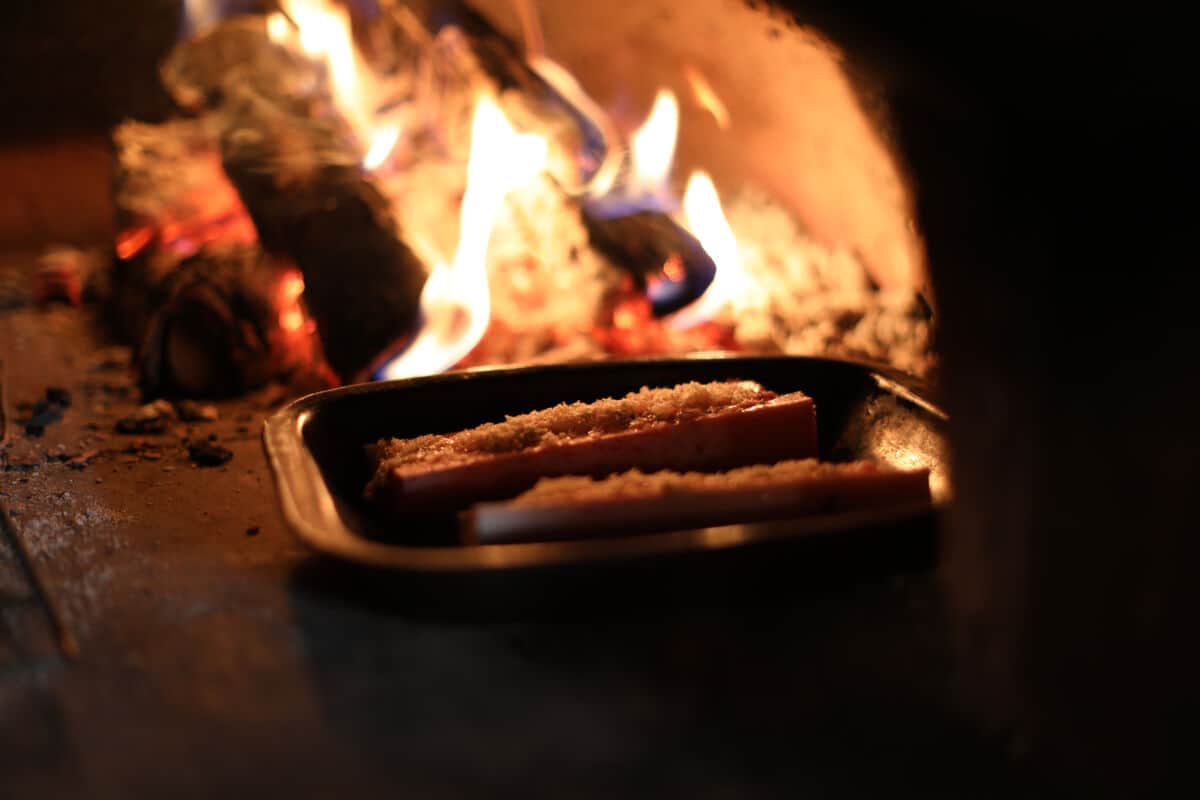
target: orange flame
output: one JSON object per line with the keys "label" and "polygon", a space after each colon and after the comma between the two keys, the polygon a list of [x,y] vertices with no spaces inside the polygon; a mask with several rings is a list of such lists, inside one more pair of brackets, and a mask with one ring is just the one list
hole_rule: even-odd
{"label": "orange flame", "polygon": [[[376,112],[381,88],[354,45],[349,14],[346,8],[336,5],[330,0],[281,0],[280,4],[287,16],[277,12],[267,16],[267,30],[269,38],[276,43],[297,46],[310,56],[324,61],[329,74],[336,106],[364,148],[363,166],[368,169],[375,169],[385,163],[401,132],[397,125],[380,120]],[[295,23],[295,29],[288,23],[289,19]]]}
{"label": "orange flame", "polygon": [[268,38],[273,42],[278,44],[287,42],[292,32],[291,25],[286,16],[279,12],[274,12],[267,16],[267,26]]}
{"label": "orange flame", "polygon": [[371,142],[362,162],[364,168],[368,170],[375,170],[384,164],[395,146],[401,132],[398,124],[378,126],[372,136]]}
{"label": "orange flame", "polygon": [[711,114],[720,129],[724,130],[729,128],[731,124],[731,119],[727,108],[703,74],[693,66],[688,65],[683,69],[697,103]]}
{"label": "orange flame", "polygon": [[490,293],[486,269],[486,255],[493,226],[508,192],[533,178],[542,168],[547,156],[548,144],[544,138],[530,134],[517,134],[493,99],[482,97],[477,104],[473,117],[470,150],[467,167],[467,184],[462,203],[459,240],[453,263],[436,265],[423,288],[420,304],[423,321],[421,329],[405,351],[382,370],[383,376],[390,379],[436,373],[452,367],[464,358],[484,336],[490,318]]}
{"label": "orange flame", "polygon": [[[688,329],[710,319],[743,290],[744,280],[739,264],[737,241],[725,216],[715,187],[710,177],[702,171],[696,171],[689,178],[683,203],[686,227],[697,239],[716,267],[714,278],[702,296],[671,316],[667,324],[677,329]],[[675,96],[669,89],[660,89],[647,119],[631,138],[631,157],[633,168],[629,184],[633,194],[652,201],[662,201],[669,193],[668,182],[674,158],[679,126],[679,107]],[[728,124],[728,113],[701,74],[693,68],[686,66],[685,71],[699,102],[709,110],[723,127]],[[663,264],[663,274],[675,281],[682,280],[682,266],[677,257]]]}
{"label": "orange flame", "polygon": [[736,297],[741,289],[743,279],[739,261],[737,240],[724,214],[716,188],[707,173],[698,170],[690,176],[685,193],[683,204],[688,229],[696,237],[715,264],[716,270],[713,280],[702,296],[670,317],[670,324],[677,329],[686,329],[712,318],[725,304]]}
{"label": "orange flame", "polygon": [[631,138],[631,152],[634,172],[633,177],[634,188],[653,194],[664,193],[673,161],[679,123],[679,109],[675,96],[670,90],[660,89],[647,119]]}

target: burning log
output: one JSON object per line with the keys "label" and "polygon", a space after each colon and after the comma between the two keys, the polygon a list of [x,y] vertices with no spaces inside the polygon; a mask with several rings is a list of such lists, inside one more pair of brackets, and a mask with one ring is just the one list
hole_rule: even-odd
{"label": "burning log", "polygon": [[350,133],[336,111],[323,66],[291,47],[272,41],[265,16],[225,20],[212,30],[177,47],[162,70],[164,82],[180,104],[193,110],[210,110],[218,159],[248,213],[264,250],[300,267],[307,302],[330,364],[344,380],[358,378],[378,354],[408,333],[415,317],[426,270],[400,237],[389,202],[360,168]]}
{"label": "burning log", "polygon": [[[775,207],[746,210],[744,222],[731,226],[711,185],[706,215],[676,219],[662,210],[676,204],[671,175],[679,112],[671,92],[662,90],[644,124],[626,138],[566,72],[536,51],[525,55],[469,10],[439,16],[435,32],[394,2],[372,24],[383,46],[356,51],[348,16],[338,32],[343,7],[324,1],[310,19],[309,4],[282,3],[284,13],[228,21],[177,48],[162,73],[178,103],[202,118],[120,131],[122,234],[117,248],[127,260],[144,249],[167,250],[124,275],[123,298],[134,313],[116,313],[145,337],[154,303],[172,301],[169,318],[224,320],[238,303],[215,302],[207,279],[176,294],[168,274],[212,239],[260,245],[280,263],[299,266],[307,301],[332,364],[344,380],[365,377],[386,353],[439,351],[433,360],[411,357],[402,367],[415,375],[469,363],[686,352],[713,348],[851,355],[893,361],[928,323],[876,296],[853,257],[837,258],[790,226],[782,237],[763,221],[785,213]],[[480,218],[465,228],[455,223],[463,199],[469,116],[483,96],[495,97],[514,129],[546,139],[548,153],[542,176],[490,212],[496,235],[480,239]],[[193,384],[221,359],[199,347],[166,344],[204,326],[181,320],[145,347],[147,371],[171,376],[169,385]],[[454,267],[449,279],[426,284],[423,262]],[[403,346],[431,287],[442,291],[425,309],[421,332]],[[446,345],[444,335],[478,330],[483,340]],[[500,149],[499,163],[512,162],[512,152]],[[419,232],[419,238],[403,239],[399,230]],[[380,19],[396,30],[379,32]]]}
{"label": "burning log", "polygon": [[[437,36],[438,60],[463,76],[477,76],[475,83],[494,81],[504,93],[504,106],[522,128],[543,132],[552,149],[548,169],[560,191],[583,199],[579,212],[592,246],[615,264],[628,270],[648,295],[656,316],[663,316],[684,307],[701,295],[714,278],[716,266],[699,241],[658,207],[653,198],[627,196],[630,183],[647,176],[631,176],[623,142],[604,110],[599,108],[562,68],[536,54],[527,60],[510,40],[468,9],[459,9],[452,26],[442,27]],[[673,148],[674,128],[669,132],[662,173],[650,181],[663,182]]]}
{"label": "burning log", "polygon": [[424,266],[401,238],[389,202],[353,158],[335,131],[320,121],[298,117],[247,91],[222,108],[221,160],[253,220],[263,247],[269,252],[287,256],[303,273],[306,303],[315,320],[330,365],[345,381],[360,377],[378,355],[412,330],[426,273]]}
{"label": "burning log", "polygon": [[169,394],[214,395],[238,393],[307,369],[306,385],[327,385],[313,333],[298,299],[302,278],[288,264],[268,257],[258,246],[253,224],[221,167],[213,120],[206,117],[151,125],[128,122],[114,130],[116,203],[119,229],[115,264],[96,275],[88,289],[101,300],[116,331],[137,348],[141,387],[148,396]]}
{"label": "burning log", "polygon": [[[278,322],[302,317],[295,298],[279,298],[286,264],[295,263],[302,272],[291,285],[303,286],[331,364],[345,380],[357,376],[378,354],[410,330],[424,278],[424,268],[399,237],[388,202],[361,171],[324,87],[325,74],[314,61],[270,40],[264,17],[231,18],[177,48],[163,68],[163,81],[180,104],[202,115],[158,125],[127,123],[115,130],[119,262],[103,292],[119,330],[139,347],[146,391],[218,394],[254,387],[276,370],[286,370],[297,347],[311,353],[310,333]],[[242,247],[202,248],[214,241]]]}
{"label": "burning log", "polygon": [[[560,153],[549,169],[560,189],[582,199],[579,210],[591,245],[611,261],[629,271],[647,293],[656,316],[664,316],[686,306],[701,295],[715,277],[716,265],[699,240],[663,211],[678,119],[677,103],[669,92],[662,93],[649,120],[634,137],[628,158],[623,141],[607,117],[565,70],[536,53],[527,61],[507,38],[494,31],[485,21],[466,11],[456,21],[462,30],[458,39],[446,36],[446,28],[438,36],[449,43],[444,57],[460,62],[468,73],[473,62],[506,89],[506,107],[524,126],[546,131],[546,137]],[[451,46],[459,40],[460,50]]]}
{"label": "burning log", "polygon": [[352,138],[324,83],[325,72],[315,61],[272,41],[264,16],[222,22],[212,32],[179,45],[164,67],[164,81],[181,105],[213,110],[221,163],[252,219],[264,250],[296,264],[303,275],[306,299],[331,366],[345,381],[361,377],[378,355],[412,330],[426,270],[401,237],[389,202],[362,168]]}

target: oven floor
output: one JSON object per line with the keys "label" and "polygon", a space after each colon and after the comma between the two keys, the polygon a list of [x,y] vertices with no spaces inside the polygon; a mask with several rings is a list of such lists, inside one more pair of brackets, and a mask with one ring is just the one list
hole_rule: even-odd
{"label": "oven floor", "polygon": [[[275,389],[220,405],[219,421],[192,424],[194,439],[214,435],[234,456],[222,467],[194,467],[180,441],[187,423],[164,435],[130,436],[114,432],[114,422],[137,406],[128,369],[107,364],[104,337],[93,309],[0,310],[0,357],[5,362],[9,414],[54,386],[71,390],[72,405],[36,439],[17,426],[0,462],[0,499],[45,581],[46,597],[39,596],[9,537],[0,541],[0,778],[10,797],[261,796],[329,796],[335,789],[418,797],[524,793],[577,797],[633,794],[776,797],[782,789],[859,797],[867,789],[920,789],[926,794],[1007,793],[1008,771],[998,746],[971,733],[948,712],[949,661],[936,584],[931,574],[848,577],[816,586],[798,584],[788,562],[598,572],[556,581],[509,575],[496,593],[470,581],[422,581],[395,574],[368,578],[316,560],[291,537],[280,521],[259,438],[260,423],[283,398]],[[56,614],[78,655],[66,657],[52,622]]]}

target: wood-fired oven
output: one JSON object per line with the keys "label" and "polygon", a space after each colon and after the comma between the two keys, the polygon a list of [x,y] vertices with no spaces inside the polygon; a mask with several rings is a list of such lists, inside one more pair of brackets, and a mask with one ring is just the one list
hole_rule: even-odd
{"label": "wood-fired oven", "polygon": [[[39,76],[2,89],[14,168],[36,157],[81,185],[70,202],[32,178],[3,207],[1,236],[42,241],[110,236],[115,265],[96,291],[114,307],[121,332],[141,348],[141,384],[164,394],[234,393],[325,360],[306,386],[474,365],[727,350],[828,355],[888,362],[922,382],[949,413],[954,493],[942,534],[940,573],[954,638],[956,703],[980,729],[1003,734],[1030,763],[1093,781],[1138,785],[1182,765],[1185,739],[1176,733],[1197,708],[1190,640],[1196,601],[1193,489],[1199,440],[1188,409],[1196,384],[1192,205],[1172,198],[1195,178],[1178,22],[1137,9],[1126,19],[1015,5],[968,9],[924,4],[644,0],[633,2],[351,2],[357,45],[381,80],[367,119],[334,93],[317,112],[305,81],[337,83],[339,64],[287,60],[305,49],[304,3],[236,4],[142,0],[118,16],[62,1],[55,12],[27,10],[0,40],[19,72]],[[437,309],[421,299],[435,261],[462,267],[468,170],[476,69],[518,100],[501,104],[513,127],[487,133],[514,172],[529,128],[548,136],[552,193],[503,212],[525,238],[498,231],[511,280],[491,295],[492,318],[462,353],[387,373],[416,348]],[[758,298],[688,325],[672,325],[722,273],[711,225],[685,219],[685,177],[709,174],[741,247],[813,279],[815,301],[790,294],[788,273],[757,283]],[[671,92],[676,136],[667,174],[648,179],[631,159],[664,90]],[[252,11],[243,29],[203,45],[207,24]],[[564,236],[601,252],[560,269]],[[391,123],[428,138],[374,146]],[[472,316],[444,318],[438,335],[457,336],[474,324]],[[573,306],[554,315],[531,311],[556,291]],[[702,288],[677,303],[662,285],[695,280]],[[340,121],[315,133],[296,123],[325,113]],[[56,151],[54,140],[83,137],[90,145]],[[49,208],[35,221],[22,208]]]}

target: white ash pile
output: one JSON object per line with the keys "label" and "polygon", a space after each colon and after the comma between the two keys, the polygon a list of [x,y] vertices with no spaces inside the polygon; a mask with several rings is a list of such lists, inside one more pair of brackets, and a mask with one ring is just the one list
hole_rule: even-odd
{"label": "white ash pile", "polygon": [[777,202],[756,191],[746,190],[735,196],[725,208],[738,241],[739,261],[746,280],[717,319],[733,328],[735,341],[749,352],[846,357],[886,363],[913,375],[927,375],[933,367],[930,315],[926,302],[913,289],[879,290],[861,261],[846,250],[826,247],[803,232],[794,217]]}

